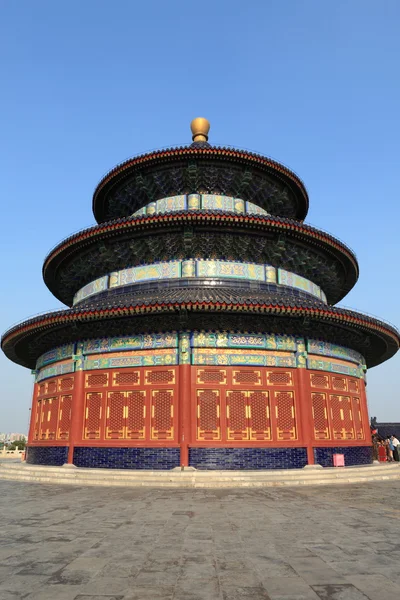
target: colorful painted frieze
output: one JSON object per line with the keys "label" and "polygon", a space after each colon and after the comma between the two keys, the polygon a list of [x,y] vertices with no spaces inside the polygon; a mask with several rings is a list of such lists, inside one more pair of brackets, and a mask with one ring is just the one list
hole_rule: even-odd
{"label": "colorful painted frieze", "polygon": [[155,263],[156,264],[133,267],[116,272],[110,273],[109,287],[113,288],[149,280],[153,280],[179,278],[181,274],[181,265],[180,261],[167,261],[169,262]]}
{"label": "colorful painted frieze", "polygon": [[73,305],[80,301],[84,299],[107,289],[108,287],[108,274],[95,280],[85,286],[78,291],[75,295],[73,301]]}
{"label": "colorful painted frieze", "polygon": [[179,364],[190,364],[190,353],[191,349],[190,344],[190,332],[180,332],[179,335]]}
{"label": "colorful painted frieze", "polygon": [[289,367],[294,368],[296,365],[295,356],[289,353],[276,354],[266,351],[247,350],[244,352],[239,352],[233,349],[195,348],[192,353],[192,364],[197,365],[241,365],[254,366]]}
{"label": "colorful painted frieze", "polygon": [[203,347],[214,348],[257,348],[279,350],[283,350],[295,352],[297,348],[296,344],[296,340],[294,336],[269,334],[237,334],[222,332],[193,332],[191,338],[191,343],[193,348],[199,348]]}
{"label": "colorful painted frieze", "polygon": [[263,216],[270,214],[262,208],[250,202],[246,202],[246,213],[249,214],[253,214]]}
{"label": "colorful painted frieze", "polygon": [[196,263],[196,271],[198,277],[227,277],[232,278],[265,281],[265,277],[264,266],[251,263],[245,263],[229,261],[211,260],[198,260]]}
{"label": "colorful painted frieze", "polygon": [[174,365],[178,364],[178,353],[177,349],[159,349],[161,350],[151,352],[137,351],[128,356],[104,358],[87,358],[84,362],[84,370],[108,369],[115,368],[150,366],[155,366]]}
{"label": "colorful painted frieze", "polygon": [[308,353],[313,354],[317,354],[325,356],[341,358],[357,363],[361,365],[365,365],[365,360],[363,356],[358,352],[354,350],[334,344],[328,342],[312,339],[307,339],[307,349]]}
{"label": "colorful painted frieze", "polygon": [[225,212],[233,212],[236,214],[253,214],[263,216],[268,215],[267,211],[256,205],[250,202],[246,202],[242,199],[223,195],[213,194],[190,194],[188,195],[180,195],[163,198],[157,201],[150,203],[133,214],[133,216],[141,216],[158,214],[162,214],[187,210],[209,210]]}
{"label": "colorful painted frieze", "polygon": [[128,350],[154,349],[165,348],[178,348],[178,336],[176,332],[171,333],[153,334],[140,334],[133,336],[94,339],[85,341],[83,345],[83,351],[84,355]]}
{"label": "colorful painted frieze", "polygon": [[278,281],[280,285],[295,287],[321,298],[321,291],[319,287],[310,281],[293,273],[267,265],[261,265],[254,263],[248,263],[236,261],[192,259],[182,261],[176,260],[132,267],[119,271],[112,272],[107,276],[100,278],[78,291],[74,298],[74,303],[107,289],[112,289],[146,281],[176,279],[182,277],[188,277],[231,278],[240,280],[257,281],[276,284],[278,270]]}
{"label": "colorful painted frieze", "polygon": [[44,379],[56,376],[74,372],[74,361],[70,361],[61,364],[57,364],[51,367],[46,367],[41,369],[37,375],[36,380],[38,383]]}
{"label": "colorful painted frieze", "polygon": [[313,370],[320,370],[342,374],[348,375],[359,378],[363,377],[363,369],[354,365],[347,364],[328,361],[323,359],[307,358],[307,368]]}
{"label": "colorful painted frieze", "polygon": [[38,358],[36,365],[36,369],[38,369],[45,365],[63,360],[70,357],[74,355],[74,344],[70,344],[64,345],[47,352]]}
{"label": "colorful painted frieze", "polygon": [[315,296],[320,297],[320,288],[316,285],[307,279],[296,274],[282,269],[278,269],[278,283],[281,285],[289,286],[309,293]]}

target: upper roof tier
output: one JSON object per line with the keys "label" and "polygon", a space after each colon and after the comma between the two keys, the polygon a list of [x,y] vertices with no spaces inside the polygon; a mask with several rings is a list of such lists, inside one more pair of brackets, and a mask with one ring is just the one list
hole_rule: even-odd
{"label": "upper roof tier", "polygon": [[98,224],[117,218],[127,217],[151,202],[167,196],[195,193],[214,193],[237,197],[251,202],[266,210],[269,214],[282,217],[304,220],[308,211],[309,200],[305,186],[297,175],[281,164],[269,158],[251,152],[224,147],[211,146],[208,142],[208,121],[199,118],[192,121],[193,143],[189,146],[159,150],[130,159],[112,169],[100,182],[96,188],[93,197],[93,212]]}

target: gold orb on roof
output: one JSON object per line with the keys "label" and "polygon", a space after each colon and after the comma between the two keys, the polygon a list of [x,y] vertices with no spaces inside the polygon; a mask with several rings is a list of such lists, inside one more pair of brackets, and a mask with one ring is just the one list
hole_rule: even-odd
{"label": "gold orb on roof", "polygon": [[192,138],[193,142],[207,142],[208,138],[208,134],[210,129],[210,124],[207,119],[200,117],[196,117],[198,118],[193,119],[191,123]]}

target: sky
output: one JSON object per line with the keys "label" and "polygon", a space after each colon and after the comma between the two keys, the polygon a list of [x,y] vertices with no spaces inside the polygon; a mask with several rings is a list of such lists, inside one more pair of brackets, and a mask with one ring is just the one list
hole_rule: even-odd
{"label": "sky", "polygon": [[[0,0],[0,174],[1,236],[0,331],[37,313],[61,306],[43,283],[41,272],[44,257],[53,246],[74,232],[94,223],[90,202],[95,185],[110,168],[129,157],[156,148],[191,143],[190,120],[201,115],[211,120],[210,143],[230,145],[262,153],[284,163],[303,179],[310,195],[310,210],[306,221],[340,238],[355,251],[360,265],[360,280],[341,304],[374,315],[399,326],[400,280],[398,276],[399,240],[400,38],[398,31],[400,4],[397,0],[342,0],[326,2],[319,0],[204,0],[200,2],[168,0],[71,0],[64,2],[37,0]],[[33,382],[30,371],[12,363],[0,351],[0,431],[27,432]],[[382,421],[400,421],[399,390],[400,352],[393,359],[369,371],[367,389],[370,414]]]}

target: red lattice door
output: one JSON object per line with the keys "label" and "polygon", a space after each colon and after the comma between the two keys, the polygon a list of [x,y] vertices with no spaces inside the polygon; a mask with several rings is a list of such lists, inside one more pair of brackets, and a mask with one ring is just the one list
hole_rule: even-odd
{"label": "red lattice door", "polygon": [[58,419],[59,413],[59,396],[49,399],[48,404],[48,411],[46,429],[46,440],[54,440],[56,439]]}
{"label": "red lattice door", "polygon": [[36,410],[35,423],[34,428],[34,432],[33,436],[35,441],[38,441],[40,438],[40,432],[42,416],[43,407],[44,401],[42,400],[38,400]]}
{"label": "red lattice door", "polygon": [[125,392],[108,392],[107,395],[106,424],[105,437],[108,439],[121,439],[124,437],[125,421]]}
{"label": "red lattice door", "polygon": [[126,400],[127,404],[126,409],[126,437],[135,440],[145,439],[146,435],[146,393],[143,391],[130,391],[126,393]]}
{"label": "red lattice door", "polygon": [[356,397],[352,397],[353,411],[353,418],[355,430],[356,438],[360,440],[365,439],[364,436],[362,421],[360,398]]}
{"label": "red lattice door", "polygon": [[355,439],[352,409],[351,402],[351,398],[347,396],[341,396],[341,408],[343,424],[344,434],[346,439],[350,440]]}
{"label": "red lattice door", "polygon": [[268,392],[260,391],[248,391],[248,406],[249,428],[249,439],[254,440],[271,440],[271,424],[270,415],[269,396]]}
{"label": "red lattice door", "polygon": [[173,417],[173,412],[174,408],[173,404],[174,392],[170,389],[160,389],[158,390],[152,390],[151,395],[151,439],[156,440],[172,440],[174,436]]}
{"label": "red lattice door", "polygon": [[295,415],[294,392],[284,391],[275,392],[275,408],[277,435],[278,440],[293,440],[297,439],[297,432]]}
{"label": "red lattice door", "polygon": [[239,391],[226,391],[226,406],[227,428],[227,440],[249,440],[248,417],[247,392]]}
{"label": "red lattice door", "polygon": [[100,439],[100,432],[102,412],[102,408],[103,394],[99,392],[93,392],[91,393],[86,393],[86,404],[85,415],[84,436],[85,439]]}
{"label": "red lattice door", "polygon": [[332,423],[333,437],[335,439],[341,440],[344,439],[344,431],[342,417],[340,401],[340,395],[330,395],[330,403]]}
{"label": "red lattice door", "polygon": [[322,393],[311,393],[312,401],[312,406],[314,429],[314,436],[316,440],[324,440],[330,438],[329,429],[328,413],[327,410],[326,394]]}
{"label": "red lattice door", "polygon": [[203,389],[197,389],[197,429],[196,440],[221,440],[220,410],[220,394],[219,390]]}
{"label": "red lattice door", "polygon": [[58,428],[57,439],[64,440],[69,440],[70,421],[71,417],[72,397],[71,395],[64,395],[66,396],[61,396],[60,403],[58,424]]}

